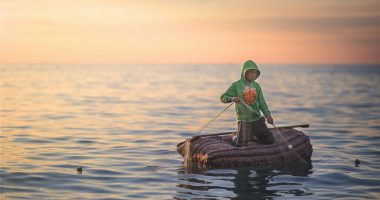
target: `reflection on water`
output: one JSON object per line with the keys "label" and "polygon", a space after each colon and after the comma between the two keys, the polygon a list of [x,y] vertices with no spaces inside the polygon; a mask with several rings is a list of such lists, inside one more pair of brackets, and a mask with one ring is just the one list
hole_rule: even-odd
{"label": "reflection on water", "polygon": [[[213,117],[228,105],[219,102],[219,97],[233,81],[240,77],[240,65],[147,65],[143,66],[113,65],[85,65],[81,66],[61,65],[24,65],[20,66],[1,66],[0,104],[1,146],[0,193],[4,199],[174,199],[214,198],[223,199],[275,199],[279,198],[320,199],[337,199],[341,198],[368,199],[380,198],[379,188],[380,184],[380,115],[380,66],[261,66],[262,73],[259,80],[277,126],[308,123],[312,126],[303,130],[309,137],[313,145],[312,170],[261,170],[249,168],[184,170],[182,157],[176,152],[176,144],[191,136]],[[232,131],[236,129],[234,109],[230,108],[201,134]],[[81,165],[83,172],[78,174],[77,169]],[[361,161],[360,165],[355,165],[356,158]]]}
{"label": "reflection on water", "polygon": [[256,169],[251,167],[247,167],[219,169],[204,169],[196,167],[179,171],[180,174],[186,174],[185,178],[180,179],[181,183],[176,186],[179,187],[177,198],[199,198],[203,199],[207,198],[230,199],[274,199],[275,197],[290,196],[309,196],[313,194],[309,188],[305,188],[302,184],[302,182],[296,182],[289,180],[278,182],[274,181],[277,176],[289,176],[307,179],[312,172],[311,165],[309,169],[298,169],[297,167],[278,170],[274,170]]}

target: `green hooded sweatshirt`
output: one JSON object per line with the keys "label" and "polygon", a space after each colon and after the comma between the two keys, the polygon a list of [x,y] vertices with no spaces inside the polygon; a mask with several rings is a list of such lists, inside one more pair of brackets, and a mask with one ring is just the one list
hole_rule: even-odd
{"label": "green hooded sweatshirt", "polygon": [[[267,105],[264,98],[260,85],[255,81],[259,76],[260,72],[256,64],[253,61],[249,60],[244,63],[243,68],[241,74],[241,79],[233,83],[224,94],[222,94],[220,98],[221,102],[228,103],[232,102],[232,97],[240,97],[240,103],[235,104],[235,107],[238,121],[251,122],[258,121],[262,116],[260,111],[267,117],[271,114]],[[251,106],[244,102],[243,95],[244,89],[248,87],[256,90],[256,98],[254,102]],[[249,82],[245,79],[245,75],[247,71],[252,69],[257,71],[257,75],[253,81]]]}

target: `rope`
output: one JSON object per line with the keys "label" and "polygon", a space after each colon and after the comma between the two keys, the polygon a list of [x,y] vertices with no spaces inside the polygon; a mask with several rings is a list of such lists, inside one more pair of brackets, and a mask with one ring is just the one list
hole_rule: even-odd
{"label": "rope", "polygon": [[197,135],[202,131],[210,124],[216,119],[230,107],[235,103],[233,102],[229,104],[224,110],[219,113],[211,120],[205,125],[197,132]]}

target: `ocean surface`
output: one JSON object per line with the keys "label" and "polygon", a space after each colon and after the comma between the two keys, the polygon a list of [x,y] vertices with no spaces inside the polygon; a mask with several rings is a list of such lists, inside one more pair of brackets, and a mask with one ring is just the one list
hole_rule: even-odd
{"label": "ocean surface", "polygon": [[[2,65],[0,84],[1,139],[0,199],[79,199],[283,199],[380,199],[380,66],[354,65],[260,65],[262,73],[258,80],[277,126],[309,123],[311,128],[299,129],[309,136],[313,147],[312,164],[313,168],[307,171],[284,171],[280,170],[262,171],[251,168],[237,168],[190,170],[184,167],[182,158],[176,151],[176,144],[196,134],[198,130],[228,105],[220,102],[219,97],[232,83],[240,78],[240,65],[229,64],[225,65]],[[233,131],[237,128],[234,110],[232,106],[201,133],[203,134]],[[360,165],[355,165],[355,159],[360,159]],[[82,167],[82,173],[77,172],[77,167]]]}

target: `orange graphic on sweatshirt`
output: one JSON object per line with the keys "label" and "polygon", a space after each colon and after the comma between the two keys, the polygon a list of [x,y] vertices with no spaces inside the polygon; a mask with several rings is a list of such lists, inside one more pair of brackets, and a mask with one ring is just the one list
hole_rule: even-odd
{"label": "orange graphic on sweatshirt", "polygon": [[245,102],[245,103],[251,106],[253,105],[257,98],[257,93],[255,88],[251,88],[247,86],[243,91],[243,98]]}

